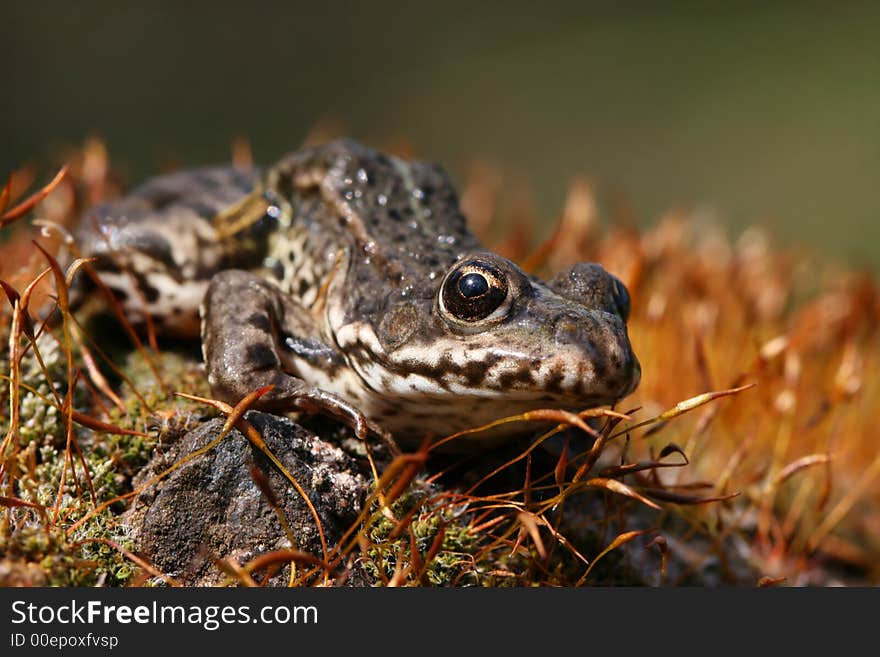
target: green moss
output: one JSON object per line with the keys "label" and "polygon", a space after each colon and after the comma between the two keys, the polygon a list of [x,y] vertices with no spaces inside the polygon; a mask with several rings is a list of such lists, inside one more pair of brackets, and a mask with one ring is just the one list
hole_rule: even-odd
{"label": "green moss", "polygon": [[[66,430],[60,409],[54,404],[56,394],[59,399],[64,399],[68,385],[67,362],[61,347],[51,335],[43,334],[21,359],[20,368],[20,378],[22,385],[20,389],[20,408],[19,445],[27,445],[33,442],[39,445],[64,443],[66,437]],[[74,404],[81,399],[81,395],[74,395]],[[22,345],[27,343],[22,337]]]}
{"label": "green moss", "polygon": [[[441,504],[430,486],[416,480],[391,506],[391,513],[396,518],[410,518],[409,527],[401,532],[398,523],[381,512],[377,506],[365,534],[370,543],[363,565],[368,575],[379,583],[385,578],[391,578],[397,570],[407,569],[406,584],[425,583],[436,586],[447,586],[455,584],[475,583],[474,567],[479,537],[469,525],[470,516],[466,513],[456,513],[446,504]],[[424,563],[442,527],[444,533],[440,547],[429,561]],[[421,562],[421,574],[412,562],[413,539]]]}
{"label": "green moss", "polygon": [[[65,530],[94,509],[87,478],[79,461],[72,470],[63,450],[45,444],[36,455],[30,450],[22,450],[19,455],[20,476],[15,480],[16,495],[22,499],[42,505],[43,510],[17,509],[13,526],[2,534],[3,551],[8,555],[40,564],[49,585],[93,586],[100,583],[116,585],[124,584],[133,572],[128,562],[120,552],[104,544],[88,542],[94,539],[108,539],[127,547],[117,515],[109,508],[91,517],[69,536]],[[102,459],[97,450],[84,450],[84,459],[98,504],[112,499],[125,490],[125,481],[115,473],[115,465],[112,459]],[[26,462],[35,456],[38,463],[28,470]]]}
{"label": "green moss", "polygon": [[[75,444],[68,449],[68,431],[63,413],[56,405],[54,391],[62,400],[67,392],[67,360],[63,350],[51,336],[42,336],[37,345],[44,364],[40,365],[32,348],[21,361],[20,416],[16,467],[9,480],[13,496],[43,508],[13,507],[7,524],[0,527],[0,550],[9,564],[37,565],[42,574],[41,583],[56,586],[121,586],[130,582],[139,569],[110,542],[124,549],[134,549],[121,527],[121,514],[128,506],[123,500],[89,517],[69,535],[67,530],[100,505],[131,491],[131,478],[150,458],[157,444],[174,439],[213,412],[206,406],[166,393],[143,354],[134,350],[120,359],[122,375],[108,374],[118,393],[123,409],[103,398],[99,407],[95,402],[95,392],[81,383],[73,392],[74,409],[125,430],[140,432],[145,435],[128,435],[102,432],[73,423],[71,436]],[[208,394],[206,381],[195,360],[171,351],[155,358],[165,381],[175,381],[174,387],[195,394]],[[7,433],[9,417],[0,418],[0,430]],[[99,408],[109,408],[108,416],[102,419]],[[81,367],[81,358],[74,352],[74,362]]]}
{"label": "green moss", "polygon": [[[121,362],[121,374],[137,388],[137,393],[127,384],[120,385],[120,396],[124,409],[113,407],[110,412],[111,421],[121,428],[143,432],[147,431],[154,432],[157,440],[161,441],[193,428],[197,422],[219,414],[210,407],[173,394],[175,390],[210,398],[211,394],[206,378],[198,360],[183,353],[172,351],[164,351],[159,355],[135,350],[128,353]],[[157,379],[155,369],[159,372],[165,384],[164,388]]]}

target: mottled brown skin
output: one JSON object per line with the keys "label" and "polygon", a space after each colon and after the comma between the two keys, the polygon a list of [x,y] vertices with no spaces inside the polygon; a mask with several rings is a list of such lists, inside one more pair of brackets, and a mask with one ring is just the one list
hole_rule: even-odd
{"label": "mottled brown skin", "polygon": [[[174,301],[190,285],[188,298],[207,288],[202,307],[201,335],[209,380],[216,395],[233,403],[258,387],[275,386],[257,405],[273,411],[299,410],[324,412],[345,419],[360,434],[385,427],[401,440],[417,441],[427,434],[445,434],[508,414],[540,407],[580,408],[613,403],[635,389],[641,372],[626,335],[629,296],[621,282],[595,263],[577,264],[544,283],[520,271],[513,262],[485,251],[467,228],[451,183],[439,166],[395,159],[348,140],[292,153],[262,174],[221,169],[177,174],[146,185],[128,201],[95,212],[86,220],[102,230],[84,234],[85,252],[101,254],[105,272],[128,271],[135,284],[127,287],[120,275],[113,281],[133,314],[174,315]],[[205,246],[188,248],[167,227],[200,235]],[[191,327],[194,308],[187,306],[173,325]],[[142,206],[144,212],[134,215],[129,208]]]}

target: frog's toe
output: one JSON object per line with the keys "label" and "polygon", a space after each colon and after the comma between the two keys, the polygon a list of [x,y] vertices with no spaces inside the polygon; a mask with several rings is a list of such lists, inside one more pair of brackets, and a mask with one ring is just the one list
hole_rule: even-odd
{"label": "frog's toe", "polygon": [[331,416],[343,422],[352,428],[359,440],[366,440],[371,433],[379,438],[383,443],[392,447],[395,451],[399,451],[390,434],[362,413],[358,408],[342,398],[318,387],[305,390],[301,390],[290,396],[290,406],[298,410],[309,413],[319,413]]}

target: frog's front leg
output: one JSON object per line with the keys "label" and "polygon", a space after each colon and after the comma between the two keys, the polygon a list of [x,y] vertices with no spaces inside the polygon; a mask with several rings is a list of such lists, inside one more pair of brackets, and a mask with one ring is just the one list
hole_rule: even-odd
{"label": "frog's front leg", "polygon": [[213,276],[202,305],[202,346],[210,385],[216,397],[233,404],[254,390],[271,385],[275,387],[254,403],[254,408],[277,412],[293,410],[331,415],[349,424],[362,440],[370,430],[384,438],[385,433],[365,417],[355,406],[333,393],[306,382],[298,368],[307,368],[330,376],[346,365],[342,355],[334,348],[313,337],[318,334],[307,310],[262,278],[242,270],[226,270]]}

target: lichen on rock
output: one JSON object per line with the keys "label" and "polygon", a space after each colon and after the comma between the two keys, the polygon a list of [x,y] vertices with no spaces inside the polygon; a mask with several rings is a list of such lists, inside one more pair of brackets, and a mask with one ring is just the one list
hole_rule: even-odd
{"label": "lichen on rock", "polygon": [[[124,521],[137,549],[158,569],[186,585],[218,585],[227,581],[227,575],[217,566],[217,560],[233,559],[240,566],[270,551],[294,548],[322,559],[322,546],[316,522],[306,502],[280,470],[241,433],[234,429],[213,448],[181,463],[177,468],[138,495]],[[317,511],[327,544],[331,547],[358,518],[371,481],[365,463],[286,418],[251,411],[244,417],[258,429],[268,448],[305,491]],[[216,418],[187,433],[164,453],[157,454],[134,480],[135,489],[217,438],[225,422]],[[271,490],[297,544],[292,545],[272,503],[261,490],[251,471],[255,465]],[[269,585],[285,585],[289,582],[289,565],[270,578]],[[339,573],[342,578],[352,573]]]}

